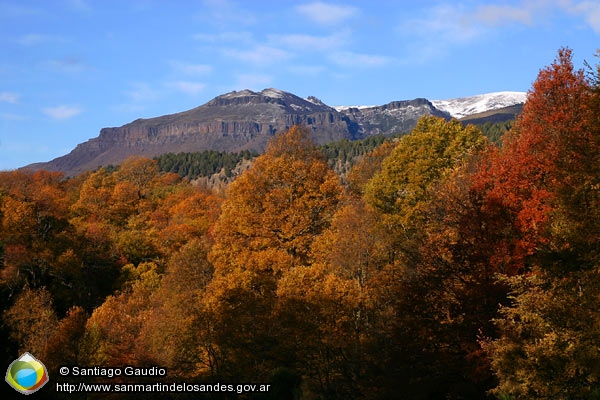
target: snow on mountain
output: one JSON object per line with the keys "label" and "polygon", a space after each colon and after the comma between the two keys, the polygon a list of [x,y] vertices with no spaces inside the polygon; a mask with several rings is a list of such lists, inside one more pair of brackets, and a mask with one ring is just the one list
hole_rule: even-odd
{"label": "snow on mountain", "polygon": [[360,106],[356,105],[358,106],[334,106],[332,107],[338,111],[338,112],[342,112],[347,111],[352,108],[355,108],[360,110],[364,109],[378,107],[374,105],[366,105]]}
{"label": "snow on mountain", "polygon": [[289,93],[277,89],[271,88],[267,88],[260,92],[256,92],[246,89],[239,91],[233,91],[220,96],[218,97],[230,99],[246,97],[253,96],[257,96],[261,95],[266,97],[275,98],[283,98],[287,95],[289,95]]}
{"label": "snow on mountain", "polygon": [[424,114],[446,118],[450,115],[457,118],[475,113],[497,109],[526,102],[526,92],[501,92],[463,98],[430,102],[424,98],[391,102],[383,105],[373,106],[331,107],[314,96],[303,99],[291,93],[269,87],[260,92],[248,90],[235,91],[218,96],[201,106],[174,114],[144,119],[138,119],[120,127],[103,128],[98,136],[78,145],[70,153],[46,163],[38,163],[28,168],[64,172],[67,177],[105,165],[117,165],[131,155],[142,155],[150,157],[170,152],[174,153],[210,150],[233,152],[244,150],[263,151],[275,133],[285,131],[295,124],[310,126],[312,139],[319,144],[345,139],[353,140],[381,134],[386,135],[410,132]]}
{"label": "snow on mountain", "polygon": [[478,113],[507,107],[518,104],[526,103],[527,92],[518,92],[504,91],[478,95],[469,97],[444,100],[432,100],[431,103],[440,110],[448,112],[452,117],[459,118]]}
{"label": "snow on mountain", "polygon": [[260,94],[273,98],[281,98],[286,97],[287,93],[281,90],[272,88],[268,88],[263,90]]}

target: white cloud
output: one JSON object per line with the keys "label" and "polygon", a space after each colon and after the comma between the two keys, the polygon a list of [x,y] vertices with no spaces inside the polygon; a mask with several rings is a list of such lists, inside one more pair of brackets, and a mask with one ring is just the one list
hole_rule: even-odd
{"label": "white cloud", "polygon": [[111,110],[122,113],[139,113],[143,111],[144,111],[145,107],[139,104],[133,103],[121,103],[123,104],[118,104],[111,106]]}
{"label": "white cloud", "polygon": [[340,65],[347,67],[357,67],[361,68],[368,67],[379,67],[384,66],[388,64],[392,61],[390,57],[360,53],[345,51],[343,52],[337,52],[331,55],[331,60]]}
{"label": "white cloud", "polygon": [[358,7],[332,4],[320,2],[314,2],[302,5],[296,7],[296,10],[304,16],[319,24],[326,25],[334,25],[339,24],[358,14]]}
{"label": "white cloud", "polygon": [[305,34],[275,35],[271,35],[269,38],[271,42],[286,46],[290,48],[306,50],[324,51],[334,49],[340,47],[349,41],[349,31],[342,31],[326,36],[317,36]]}
{"label": "white cloud", "polygon": [[6,3],[6,2],[0,3],[0,17],[15,18],[37,16],[44,15],[45,11],[41,8],[37,8],[26,6]]}
{"label": "white cloud", "polygon": [[133,88],[125,92],[125,93],[132,101],[137,103],[146,101],[150,100],[154,100],[158,98],[158,92],[149,85],[145,83],[136,82],[132,84]]}
{"label": "white cloud", "polygon": [[461,3],[451,2],[439,4],[433,7],[424,9],[421,15],[416,17],[411,16],[400,25],[400,30],[408,36],[415,37],[423,41],[420,45],[428,45],[432,48],[441,48],[445,46],[469,43],[487,35],[495,29],[513,26],[531,26],[544,23],[551,19],[556,12],[562,12],[566,11],[572,14],[583,16],[588,24],[598,33],[600,33],[600,5],[597,1],[549,0],[520,0],[513,5],[501,4],[490,4],[468,7]]}
{"label": "white cloud", "polygon": [[13,104],[17,104],[20,96],[16,93],[8,92],[0,92],[0,102],[4,102]]}
{"label": "white cloud", "polygon": [[169,87],[170,86],[186,94],[195,95],[203,91],[205,87],[205,84],[197,82],[183,81],[177,81],[169,83]]}
{"label": "white cloud", "polygon": [[489,26],[497,26],[506,25],[514,22],[528,25],[532,24],[535,10],[533,6],[517,7],[505,5],[484,5],[486,6],[481,6],[474,11],[473,16],[475,21],[480,21]]}
{"label": "white cloud", "polygon": [[[147,105],[160,98],[161,91],[146,83],[142,82],[133,82],[129,84],[130,89],[122,92],[128,99],[126,102],[114,105],[110,108],[119,112],[132,113],[138,113],[144,111]],[[169,85],[166,83],[162,83],[160,88],[164,89],[164,86]]]}
{"label": "white cloud", "polygon": [[237,59],[240,61],[258,65],[266,65],[287,60],[290,56],[290,54],[284,50],[275,47],[263,45],[258,45],[250,49],[233,49],[231,48],[222,50],[223,54],[229,57]]}
{"label": "white cloud", "polygon": [[429,8],[424,8],[420,14],[416,16],[411,15],[399,25],[399,32],[411,39],[406,41],[410,54],[406,57],[413,62],[429,62],[433,59],[446,55],[451,48],[466,45],[481,40],[494,33],[496,29],[517,26],[530,26],[545,20],[550,15],[549,11],[555,9],[560,0],[547,1],[525,0],[512,5],[500,4],[489,4],[470,7],[463,4],[454,2],[441,3]]}
{"label": "white cloud", "polygon": [[77,11],[86,13],[91,12],[92,8],[88,2],[84,0],[68,0],[68,5],[73,9]]}
{"label": "white cloud", "polygon": [[262,74],[240,74],[236,76],[236,85],[233,90],[247,89],[254,90],[261,90],[267,87],[271,86],[273,79],[271,76]]}
{"label": "white cloud", "polygon": [[192,36],[193,39],[203,42],[212,44],[217,43],[229,42],[240,43],[249,43],[252,39],[252,33],[247,31],[230,31],[228,32],[224,32],[213,34],[200,33]]}
{"label": "white cloud", "polygon": [[461,7],[457,5],[442,4],[425,11],[423,17],[409,19],[401,25],[401,30],[408,35],[427,40],[432,40],[437,43],[452,42],[466,42],[480,35],[480,28],[474,23],[471,15]]}
{"label": "white cloud", "polygon": [[289,71],[296,74],[306,76],[318,76],[323,73],[325,69],[323,66],[313,65],[293,65],[289,67]]}
{"label": "white cloud", "polygon": [[0,119],[6,120],[9,121],[18,121],[25,120],[29,119],[26,116],[12,113],[0,113]]}
{"label": "white cloud", "polygon": [[71,118],[79,114],[83,111],[80,107],[76,106],[61,105],[54,107],[49,107],[42,109],[43,113],[53,119],[58,120],[63,120]]}
{"label": "white cloud", "polygon": [[212,66],[205,64],[195,64],[183,62],[175,61],[171,61],[170,63],[173,68],[178,72],[183,73],[187,75],[205,75],[209,73],[213,70]]}
{"label": "white cloud", "polygon": [[23,35],[17,38],[16,42],[21,45],[26,46],[31,46],[43,44],[50,42],[56,42],[64,40],[58,36],[52,35],[33,33],[29,34]]}
{"label": "white cloud", "polygon": [[600,4],[595,1],[584,1],[576,3],[569,1],[564,1],[560,4],[562,4],[563,8],[573,14],[583,15],[586,22],[595,33],[600,34]]}
{"label": "white cloud", "polygon": [[54,70],[65,73],[77,73],[88,70],[93,69],[91,67],[75,57],[65,57],[67,58],[50,60],[44,63],[43,65]]}
{"label": "white cloud", "polygon": [[257,19],[252,12],[239,6],[237,3],[227,0],[203,0],[204,5],[203,12],[200,16],[201,19],[206,20],[213,24],[224,26],[231,24],[240,25],[251,25],[256,23]]}

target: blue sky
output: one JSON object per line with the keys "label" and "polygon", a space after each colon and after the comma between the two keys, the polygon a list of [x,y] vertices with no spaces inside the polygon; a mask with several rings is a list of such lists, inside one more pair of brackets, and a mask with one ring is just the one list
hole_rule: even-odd
{"label": "blue sky", "polygon": [[313,95],[330,105],[373,105],[414,98],[446,99],[498,91],[528,91],[539,70],[552,62],[561,46],[573,48],[575,65],[582,68],[584,59],[596,66],[595,52],[600,46],[600,4],[596,1],[570,0],[474,1],[451,0],[435,1],[311,1],[208,0],[204,1],[122,0],[68,0],[38,1],[0,0],[0,139],[0,170],[12,169],[64,155],[80,143],[97,136],[102,127],[122,125],[136,119],[158,116],[194,108],[221,94],[234,90],[274,87],[305,97]]}

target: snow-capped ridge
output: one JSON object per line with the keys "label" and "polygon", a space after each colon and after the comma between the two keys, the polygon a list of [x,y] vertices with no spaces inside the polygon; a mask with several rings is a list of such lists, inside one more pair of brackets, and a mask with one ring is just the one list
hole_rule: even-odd
{"label": "snow-capped ridge", "polygon": [[431,103],[438,109],[447,112],[454,118],[460,118],[479,113],[498,109],[525,103],[527,96],[526,92],[504,91],[466,97],[443,100],[432,100]]}
{"label": "snow-capped ridge", "polygon": [[283,98],[291,94],[278,89],[272,88],[267,88],[258,93],[248,89],[244,89],[240,91],[234,91],[218,96],[222,98],[233,98],[253,96],[261,96],[273,98]]}
{"label": "snow-capped ridge", "polygon": [[[503,91],[445,100],[430,100],[430,103],[438,110],[446,113],[452,117],[459,119],[471,115],[483,112],[495,110],[519,104],[525,103],[527,96],[527,92],[507,91]],[[229,100],[247,98],[255,98],[260,97],[272,100],[282,105],[285,104],[295,110],[298,111],[311,109],[311,106],[331,108],[341,113],[347,112],[351,109],[364,110],[382,106],[371,105],[335,106],[331,107],[324,103],[319,99],[313,96],[302,99],[291,93],[275,88],[266,88],[259,92],[255,92],[247,89],[239,91],[233,91],[217,98]]]}
{"label": "snow-capped ridge", "polygon": [[526,92],[501,92],[464,98],[430,102],[424,98],[394,101],[381,105],[332,108],[314,96],[304,99],[292,93],[270,88],[256,92],[248,89],[226,93],[216,97],[201,106],[182,112],[145,119],[138,119],[122,126],[102,128],[98,136],[78,145],[69,153],[49,162],[34,164],[26,168],[60,171],[70,176],[105,165],[117,165],[131,155],[155,156],[160,154],[212,150],[227,152],[237,152],[244,150],[263,151],[274,134],[288,130],[290,126],[300,124],[310,128],[311,137],[318,145],[340,140],[354,140],[376,135],[388,135],[410,132],[423,115],[432,115],[444,118],[457,117],[523,103],[526,99]]}
{"label": "snow-capped ridge", "polygon": [[288,95],[288,93],[278,89],[270,88],[268,88],[261,91],[260,94],[267,97],[276,98],[283,98],[284,96]]}
{"label": "snow-capped ridge", "polygon": [[352,108],[355,108],[360,110],[365,109],[377,107],[376,105],[362,105],[358,106],[333,106],[334,109],[339,112],[343,112],[348,110]]}
{"label": "snow-capped ridge", "polygon": [[[443,100],[430,100],[431,104],[437,109],[448,114],[453,117],[459,119],[474,114],[494,110],[525,103],[527,96],[527,92],[503,91],[466,97]],[[365,105],[345,106],[333,106],[338,112],[345,112],[351,109],[365,110],[366,109],[377,107],[373,105]]]}

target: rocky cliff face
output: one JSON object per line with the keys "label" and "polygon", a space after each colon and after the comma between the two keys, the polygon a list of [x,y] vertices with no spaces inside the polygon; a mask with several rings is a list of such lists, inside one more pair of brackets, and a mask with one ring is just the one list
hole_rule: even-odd
{"label": "rocky cliff face", "polygon": [[450,119],[451,117],[449,113],[441,111],[434,107],[428,100],[422,98],[408,101],[395,101],[381,106],[354,108],[355,107],[343,108],[338,108],[341,112],[348,116],[349,120],[356,125],[355,129],[360,137],[365,137],[371,135],[400,133],[409,131],[413,128],[420,117],[424,115],[432,115]]}
{"label": "rocky cliff face", "polygon": [[350,107],[332,108],[314,97],[303,99],[290,93],[274,89],[266,89],[260,92],[245,90],[221,95],[201,106],[185,112],[148,119],[139,119],[120,127],[102,129],[99,136],[79,145],[68,154],[46,163],[38,163],[28,168],[62,171],[69,176],[104,165],[118,164],[131,155],[140,155],[150,157],[170,152],[190,152],[206,150],[214,150],[234,152],[247,149],[262,152],[272,137],[296,124],[306,125],[310,130],[313,140],[319,144],[342,139],[354,140],[377,134],[387,134],[409,132],[422,115],[429,114],[450,118],[450,114],[437,109],[426,99],[393,102],[382,106],[354,108]]}

